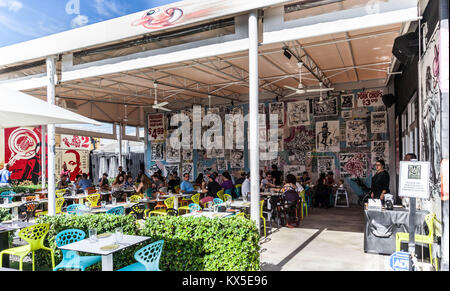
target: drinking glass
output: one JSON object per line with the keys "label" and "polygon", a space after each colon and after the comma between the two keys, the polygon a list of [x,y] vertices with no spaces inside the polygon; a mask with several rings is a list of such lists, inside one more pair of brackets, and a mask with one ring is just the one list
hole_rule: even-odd
{"label": "drinking glass", "polygon": [[126,197],[126,203],[129,204],[131,200],[130,201],[130,197]]}
{"label": "drinking glass", "polygon": [[123,228],[121,227],[117,227],[115,230],[115,241],[116,243],[120,243],[123,239]]}
{"label": "drinking glass", "polygon": [[214,205],[213,208],[213,212],[216,213],[218,212],[218,208],[219,206],[218,205]]}
{"label": "drinking glass", "polygon": [[3,204],[8,204],[9,202],[9,198],[3,198]]}
{"label": "drinking glass", "polygon": [[27,201],[26,197],[22,197],[21,200],[22,203],[26,203]]}
{"label": "drinking glass", "polygon": [[84,194],[87,195],[88,195],[88,190],[84,190]]}
{"label": "drinking glass", "polygon": [[115,197],[112,197],[112,205],[116,205],[117,201]]}
{"label": "drinking glass", "polygon": [[106,206],[106,201],[101,201],[101,208],[103,208],[103,210]]}
{"label": "drinking glass", "polygon": [[36,194],[35,197],[36,200],[39,200],[40,199],[40,195],[38,194]]}
{"label": "drinking glass", "polygon": [[17,223],[19,219],[18,213],[18,209],[19,208],[16,207],[12,208],[11,212],[12,222],[12,227],[18,227],[18,224]]}
{"label": "drinking glass", "polygon": [[97,236],[97,230],[95,229],[90,229],[88,230],[89,234],[89,241],[92,243],[94,243],[98,241]]}

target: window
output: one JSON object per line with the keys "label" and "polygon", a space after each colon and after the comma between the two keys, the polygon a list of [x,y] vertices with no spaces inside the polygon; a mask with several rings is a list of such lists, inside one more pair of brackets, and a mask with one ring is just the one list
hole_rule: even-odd
{"label": "window", "polygon": [[408,153],[414,153],[419,156],[419,137],[418,114],[418,101],[417,94],[415,94],[408,104],[401,116],[401,126],[402,148],[402,156]]}

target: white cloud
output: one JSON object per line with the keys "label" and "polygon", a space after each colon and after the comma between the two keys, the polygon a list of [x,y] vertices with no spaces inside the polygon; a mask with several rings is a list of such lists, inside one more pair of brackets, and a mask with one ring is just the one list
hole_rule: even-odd
{"label": "white cloud", "polygon": [[110,17],[119,15],[123,15],[124,13],[119,4],[113,0],[94,0],[94,6],[99,14],[102,16],[106,17]]}
{"label": "white cloud", "polygon": [[22,9],[23,5],[22,2],[21,2],[17,0],[0,0],[0,8],[3,7],[9,8],[7,9],[10,11],[17,12]]}
{"label": "white cloud", "polygon": [[76,28],[84,26],[88,24],[89,20],[87,16],[81,15],[77,15],[71,22],[71,26],[72,28]]}

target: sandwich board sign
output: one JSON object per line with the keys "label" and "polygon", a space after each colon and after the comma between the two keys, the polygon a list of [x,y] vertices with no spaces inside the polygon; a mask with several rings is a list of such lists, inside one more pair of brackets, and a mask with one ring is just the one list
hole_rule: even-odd
{"label": "sandwich board sign", "polygon": [[430,189],[429,185],[430,179],[430,162],[408,161],[401,161],[400,164],[399,187],[399,196],[404,197],[417,198],[428,199],[430,194]]}
{"label": "sandwich board sign", "polygon": [[394,252],[390,257],[390,266],[392,270],[397,271],[409,271],[409,262],[410,258],[408,253],[406,252]]}

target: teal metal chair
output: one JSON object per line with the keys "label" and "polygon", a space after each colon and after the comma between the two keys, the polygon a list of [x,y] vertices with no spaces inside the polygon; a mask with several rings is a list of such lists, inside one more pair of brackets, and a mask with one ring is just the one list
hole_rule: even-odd
{"label": "teal metal chair", "polygon": [[106,214],[120,215],[124,215],[125,211],[124,207],[122,206],[117,206],[119,207],[115,207],[107,211]]}
{"label": "teal metal chair", "polygon": [[227,194],[232,195],[232,189],[226,189],[225,191],[224,189],[224,194]]}
{"label": "teal metal chair", "polygon": [[190,211],[197,210],[197,211],[201,211],[202,209],[200,205],[195,203],[191,203],[190,205],[189,203],[189,207],[188,205]]}
{"label": "teal metal chair", "polygon": [[[101,261],[101,256],[81,256],[75,251],[61,250],[63,255],[63,260],[52,270],[55,271],[62,269],[78,269],[85,272],[85,269]],[[58,248],[66,245],[72,243],[82,240],[87,236],[84,231],[77,229],[67,229],[57,234],[55,239]]]}
{"label": "teal metal chair", "polygon": [[[10,195],[15,194],[17,194],[11,190],[7,191],[5,191],[0,194],[0,196],[3,200],[3,198],[8,198],[10,203],[12,202],[13,198],[14,197]],[[2,200],[1,202],[3,202]]]}
{"label": "teal metal chair", "polygon": [[222,199],[218,198],[214,198],[213,201],[214,205],[218,205],[224,203]]}
{"label": "teal metal chair", "polygon": [[159,263],[163,247],[164,240],[159,240],[144,247],[140,249],[135,253],[134,258],[136,259],[137,263],[132,264],[128,266],[118,270],[119,271],[161,271],[159,268]]}
{"label": "teal metal chair", "polygon": [[68,214],[75,215],[83,215],[86,211],[87,213],[88,209],[85,205],[81,204],[72,204],[68,206],[66,210]]}
{"label": "teal metal chair", "polygon": [[238,199],[241,195],[242,184],[239,184],[235,185],[235,189],[234,187],[236,196]]}

